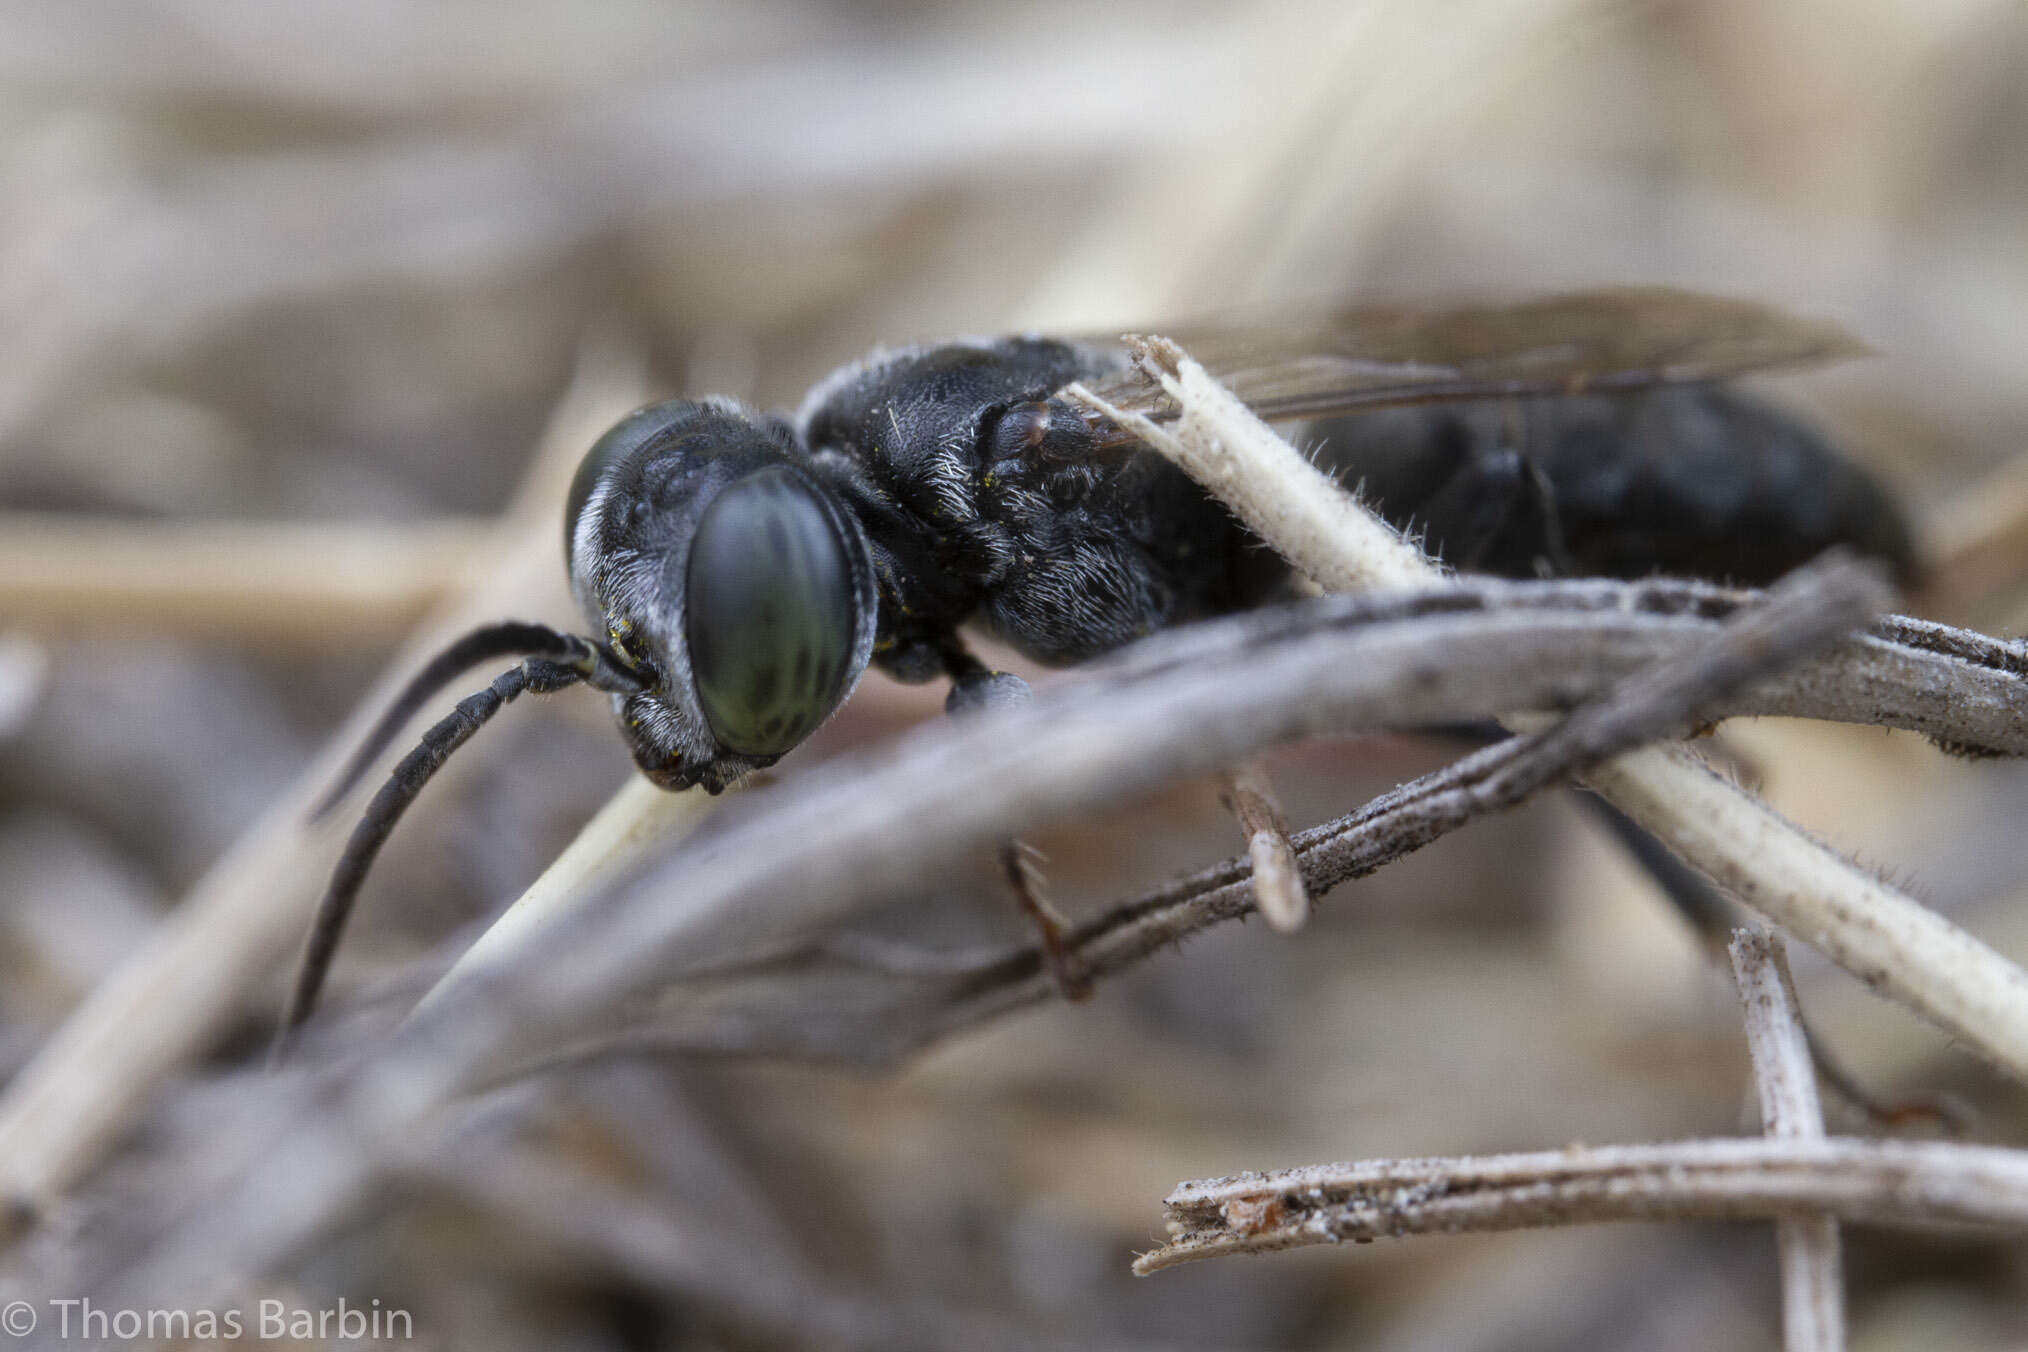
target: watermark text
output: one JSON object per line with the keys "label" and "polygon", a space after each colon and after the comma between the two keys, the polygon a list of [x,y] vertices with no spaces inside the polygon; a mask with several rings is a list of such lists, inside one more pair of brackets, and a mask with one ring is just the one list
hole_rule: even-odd
{"label": "watermark text", "polygon": [[376,1298],[363,1305],[341,1297],[327,1307],[298,1306],[278,1299],[263,1299],[247,1309],[238,1306],[140,1309],[102,1306],[85,1297],[30,1301],[16,1299],[0,1307],[0,1336],[23,1338],[40,1330],[47,1337],[96,1341],[175,1340],[233,1341],[245,1338],[329,1341],[339,1339],[396,1342],[414,1339],[413,1315],[405,1309],[388,1306]]}

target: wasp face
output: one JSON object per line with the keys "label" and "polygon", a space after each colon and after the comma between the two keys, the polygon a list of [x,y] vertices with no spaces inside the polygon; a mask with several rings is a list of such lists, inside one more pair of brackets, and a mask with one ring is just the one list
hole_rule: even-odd
{"label": "wasp face", "polygon": [[655,784],[672,789],[701,784],[713,793],[779,758],[809,735],[849,694],[870,656],[877,602],[873,571],[862,531],[829,487],[811,471],[786,426],[765,423],[730,401],[671,401],[641,410],[616,425],[590,450],[573,484],[566,532],[574,587],[587,616],[642,681],[640,691],[614,697],[616,713],[638,766]]}

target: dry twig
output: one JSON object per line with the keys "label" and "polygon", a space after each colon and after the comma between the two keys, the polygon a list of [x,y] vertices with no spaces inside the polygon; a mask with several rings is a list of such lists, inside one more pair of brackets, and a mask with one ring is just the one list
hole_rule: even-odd
{"label": "dry twig", "polygon": [[[1561,613],[1477,609],[1470,600],[1555,593],[1559,585],[1487,584],[1419,602],[1379,600],[1345,608],[1344,625],[1263,641],[1281,616],[1232,625],[1217,653],[1198,638],[1149,646],[1115,673],[972,726],[922,728],[889,755],[836,764],[739,804],[722,826],[624,893],[661,898],[635,939],[583,934],[633,902],[589,896],[581,909],[579,944],[602,963],[630,945],[654,945],[660,959],[637,947],[627,963],[647,984],[609,972],[587,991],[596,1028],[517,1024],[515,1057],[553,1054],[558,1033],[602,1041],[640,1025],[628,992],[664,991],[681,1007],[685,975],[736,968],[781,943],[799,943],[902,887],[933,863],[1183,774],[1211,769],[1280,740],[1332,730],[1427,725],[1500,707],[1549,708],[1602,693],[1663,649],[1622,644],[1629,630],[1670,636],[1672,685],[1640,692],[1646,717],[1590,710],[1551,732],[1493,749],[1464,763],[1463,777],[1397,791],[1381,814],[1385,824],[1364,842],[1385,862],[1482,812],[1510,805],[1592,758],[1680,728],[1688,721],[1680,691],[1696,687],[1698,703],[1718,698],[1741,678],[1729,655],[1746,649],[1769,671],[1845,631],[1881,596],[1865,571],[1834,570],[1800,579],[1769,625],[1754,612],[1737,647],[1710,625],[1678,615],[1631,615],[1619,608]],[[542,950],[545,988],[564,990],[557,944]],[[837,1010],[807,1009],[809,1017],[843,1034],[850,1026]],[[1704,644],[1729,657],[1704,663],[1684,659]],[[1313,890],[1343,879],[1305,868]],[[1101,971],[1115,955],[1100,947],[1092,962]],[[1090,927],[1075,934],[1083,955]]]}
{"label": "dry twig", "polygon": [[[1816,1141],[1824,1138],[1824,1125],[1817,1093],[1814,1061],[1780,939],[1770,932],[1741,929],[1734,936],[1729,950],[1741,995],[1765,1133],[1772,1139]],[[1776,1230],[1783,1291],[1785,1342],[1788,1352],[1838,1352],[1845,1344],[1841,1243],[1836,1219],[1823,1215],[1793,1214],[1777,1219]]]}
{"label": "dry twig", "polygon": [[[1652,747],[1592,770],[1586,782],[1698,868],[1859,977],[1972,1043],[2017,1077],[2028,1078],[2028,973],[1931,911],[1814,840],[1679,747]],[[1144,338],[1131,344],[1143,368],[1181,409],[1177,421],[1162,427],[1081,394],[1091,406],[1166,453],[1231,504],[1238,516],[1300,569],[1330,586],[1382,580],[1428,586],[1440,575],[1377,518],[1347,526],[1342,509],[1320,517],[1324,499],[1350,504],[1326,478],[1171,342]]]}
{"label": "dry twig", "polygon": [[1626,1220],[1768,1219],[1808,1208],[1852,1222],[1923,1229],[1967,1225],[2028,1229],[2028,1153],[1948,1143],[1831,1138],[1714,1140],[1604,1147],[1494,1156],[1389,1160],[1323,1165],[1184,1183],[1165,1200],[1173,1239],[1135,1262],[1140,1275],[1201,1258],[1406,1235],[1506,1230]]}
{"label": "dry twig", "polygon": [[[1726,704],[1723,692],[1795,658],[1860,614],[1865,585],[1852,573],[1799,575],[1779,601],[1735,613],[1730,632],[1696,619],[1700,646],[1650,650],[1646,674],[1552,731],[1487,748],[1294,838],[1300,872],[1315,895],[1420,848],[1479,815],[1503,809],[1614,751],[1741,706]],[[847,943],[824,937],[710,966],[709,981],[679,980],[654,1023],[633,1023],[592,1044],[778,1054],[881,1066],[951,1033],[1049,996],[1035,949],[942,955],[893,944]],[[1506,625],[1524,625],[1530,603],[1573,602],[1602,622],[1624,624],[1627,611],[1722,613],[1739,601],[1706,586],[1658,583],[1468,584],[1453,591],[1397,600],[1336,598],[1147,646],[1121,674],[1192,673],[1236,692],[1259,679],[1245,663],[1299,642],[1366,659],[1373,651],[1372,631],[1352,625],[1355,617],[1374,625],[1474,612],[1483,604]],[[1241,856],[1107,908],[1072,934],[1072,958],[1095,976],[1114,975],[1189,934],[1251,911],[1250,858]],[[1603,630],[1571,635],[1562,656],[1565,673],[1604,661]],[[1466,647],[1430,632],[1430,643],[1460,663],[1473,661]],[[1819,697],[1841,685],[1815,673],[1805,684]],[[1766,678],[1751,681],[1756,697],[1782,698]],[[854,982],[853,997],[839,999],[839,981]],[[827,994],[813,1006],[802,992],[813,988]],[[1344,647],[1325,641],[1335,629]],[[1844,682],[1865,689],[1865,677]]]}

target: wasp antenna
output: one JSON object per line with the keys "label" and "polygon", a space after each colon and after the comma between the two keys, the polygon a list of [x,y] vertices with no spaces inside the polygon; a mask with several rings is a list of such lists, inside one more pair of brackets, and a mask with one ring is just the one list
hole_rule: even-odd
{"label": "wasp antenna", "polygon": [[347,795],[415,713],[446,685],[475,665],[507,656],[523,655],[552,658],[578,670],[584,678],[600,689],[615,689],[614,677],[625,675],[625,667],[593,641],[533,623],[510,621],[484,626],[462,636],[431,659],[408,682],[352,756],[338,778],[311,810],[309,821],[321,820]]}
{"label": "wasp antenna", "polygon": [[307,937],[290,1002],[270,1053],[271,1066],[285,1058],[300,1028],[312,1014],[333,957],[368,871],[396,823],[445,761],[502,708],[525,691],[548,693],[589,679],[585,672],[549,661],[529,660],[501,674],[486,688],[462,700],[453,711],[429,729],[418,744],[399,763],[371,801],[338,860]]}

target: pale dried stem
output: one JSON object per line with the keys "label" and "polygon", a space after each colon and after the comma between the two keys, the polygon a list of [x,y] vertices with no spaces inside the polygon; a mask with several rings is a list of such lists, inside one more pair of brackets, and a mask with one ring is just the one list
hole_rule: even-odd
{"label": "pale dried stem", "polygon": [[[1736,896],[1876,990],[1912,1008],[2018,1079],[2028,1079],[2028,978],[2018,966],[1953,924],[1807,836],[1758,799],[1679,749],[1651,750],[1631,768],[1624,761],[1602,766],[1587,777],[1591,784]],[[1648,772],[1649,764],[1667,767],[1668,774]]]}
{"label": "pale dried stem", "polygon": [[[1630,753],[1589,773],[1587,782],[1692,864],[1850,971],[1963,1039],[2017,1078],[2028,1079],[2028,974],[1933,912],[1812,840],[1736,785],[1720,779],[1679,747],[1652,747]],[[1178,421],[1162,426],[1076,394],[1196,474],[1296,567],[1330,587],[1357,585],[1437,586],[1443,581],[1435,566],[1357,505],[1172,343],[1146,338],[1131,344],[1142,366],[1182,410]]]}
{"label": "pale dried stem", "polygon": [[1710,1140],[1561,1150],[1515,1155],[1371,1161],[1324,1165],[1184,1183],[1165,1200],[1173,1240],[1136,1261],[1140,1275],[1199,1258],[1416,1234],[1509,1230],[1596,1222],[1779,1218],[1802,1208],[1865,1224],[1930,1229],[1967,1225],[2028,1229],[2028,1153],[1951,1143],[1831,1138]]}
{"label": "pale dried stem", "polygon": [[126,630],[199,636],[297,653],[352,648],[393,639],[407,632],[469,575],[475,561],[487,557],[490,523],[452,519],[407,524],[264,524],[212,521],[136,522],[27,513],[0,513],[0,614],[32,633],[58,635]]}
{"label": "pale dried stem", "polygon": [[670,844],[693,829],[709,813],[711,800],[700,788],[672,794],[635,775],[616,793],[520,897],[494,921],[424,997],[418,1012],[503,968],[532,961],[573,920],[591,895],[638,863],[645,850]]}
{"label": "pale dried stem", "polygon": [[[1343,492],[1170,341],[1157,337],[1126,340],[1138,363],[1174,398],[1182,413],[1176,422],[1164,425],[1109,407],[1075,384],[1064,392],[1067,398],[1082,399],[1167,456],[1231,508],[1240,521],[1326,591],[1420,589],[1443,584],[1443,572],[1390,525]],[[1270,471],[1284,456],[1295,463]]]}
{"label": "pale dried stem", "polygon": [[411,667],[453,633],[524,607],[556,570],[554,509],[576,458],[597,431],[640,397],[638,378],[611,357],[589,361],[561,405],[510,512],[484,549],[472,558],[460,595],[424,625],[382,681],[291,789],[202,877],[143,949],[94,990],[0,1096],[0,1196],[32,1210],[49,1202],[95,1164],[159,1086],[176,1076],[235,1011],[300,946],[325,866],[329,832],[305,830],[307,813]]}
{"label": "pale dried stem", "polygon": [[[1740,993],[1765,1134],[1772,1139],[1821,1140],[1825,1134],[1812,1053],[1780,937],[1770,931],[1740,929],[1734,935],[1729,949]],[[1787,1352],[1837,1352],[1845,1346],[1841,1245],[1837,1221],[1828,1215],[1792,1214],[1776,1220]]]}

